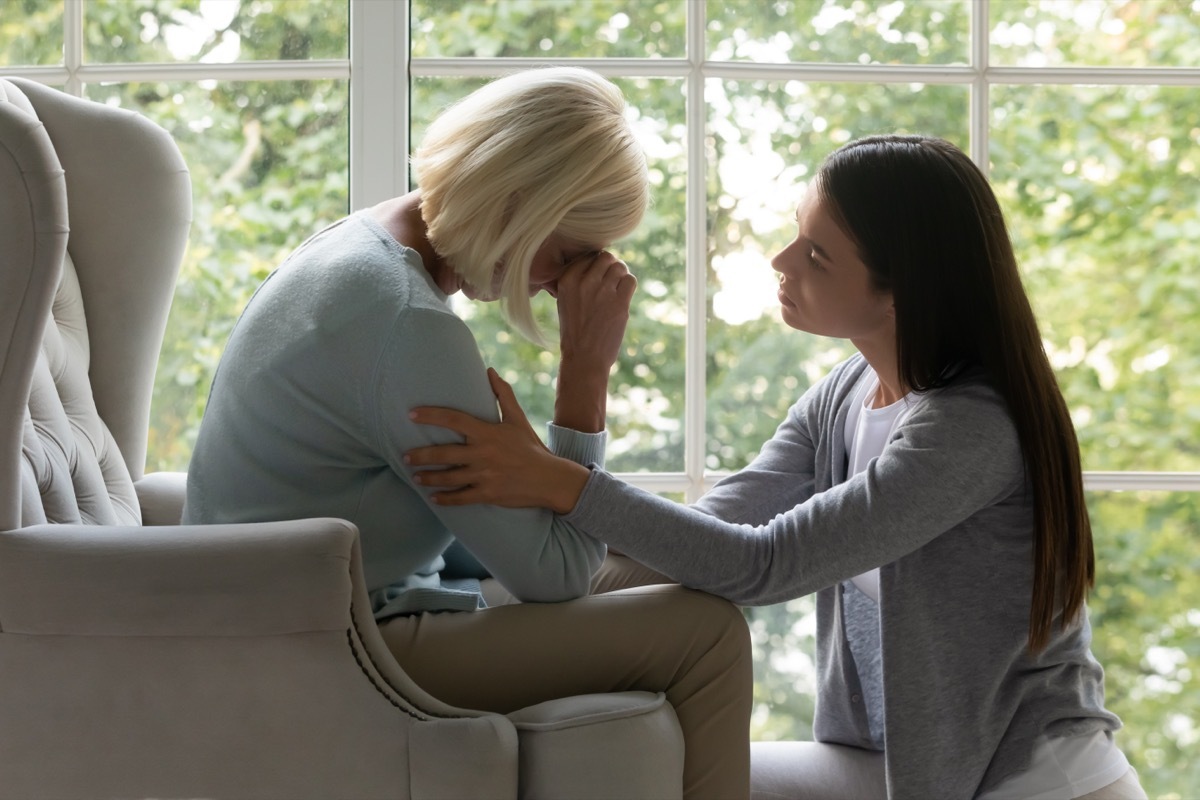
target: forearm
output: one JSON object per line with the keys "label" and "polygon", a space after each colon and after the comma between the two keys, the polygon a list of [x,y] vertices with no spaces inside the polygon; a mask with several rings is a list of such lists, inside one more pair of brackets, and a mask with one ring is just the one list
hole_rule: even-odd
{"label": "forearm", "polygon": [[608,369],[596,364],[589,365],[565,358],[560,366],[557,383],[554,416],[554,423],[558,426],[586,433],[596,433],[605,429],[607,396]]}

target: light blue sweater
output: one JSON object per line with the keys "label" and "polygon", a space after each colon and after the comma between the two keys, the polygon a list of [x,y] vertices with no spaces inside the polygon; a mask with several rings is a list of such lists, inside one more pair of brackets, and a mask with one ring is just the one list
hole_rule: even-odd
{"label": "light blue sweater", "polygon": [[[418,405],[450,406],[496,422],[499,414],[474,337],[433,283],[416,252],[398,244],[367,212],[360,212],[316,234],[295,251],[258,289],[234,328],[215,376],[188,473],[184,523],[248,522],[330,516],[355,522],[360,532],[366,579],[377,616],[433,610],[471,610],[481,605],[477,580],[443,580],[443,552],[454,539],[521,601],[553,602],[585,595],[606,548],[548,511],[487,506],[441,507],[427,502],[428,491],[414,485],[402,454],[415,447],[457,440],[451,431],[411,423],[408,411]],[[605,433],[585,434],[551,426],[549,444],[553,452],[584,464],[603,460]]]}
{"label": "light blue sweater", "polygon": [[1033,658],[1026,649],[1033,573],[1033,509],[1015,429],[999,397],[982,382],[965,378],[950,388],[930,392],[863,472],[848,478],[844,430],[849,401],[867,362],[855,355],[800,398],[756,459],[689,507],[634,489],[596,468],[568,521],[681,583],[748,605],[765,605],[816,592],[818,692],[814,730],[817,740],[874,749],[860,674],[846,636],[845,580],[879,566],[882,724],[889,797],[916,800],[971,798],[1027,766],[1035,739],[1117,729],[1121,722],[1103,707],[1103,672],[1090,653],[1091,630],[1087,622],[1056,632],[1045,650]]}

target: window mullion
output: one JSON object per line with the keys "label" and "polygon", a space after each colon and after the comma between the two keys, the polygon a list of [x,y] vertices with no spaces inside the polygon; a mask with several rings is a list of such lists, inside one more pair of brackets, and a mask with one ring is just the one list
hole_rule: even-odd
{"label": "window mullion", "polygon": [[83,0],[65,0],[64,8],[63,29],[64,38],[63,47],[64,66],[67,72],[67,79],[63,88],[67,93],[77,96],[82,96],[83,82],[79,75],[79,70],[83,62]]}
{"label": "window mullion", "polygon": [[977,0],[971,7],[971,63],[974,73],[970,97],[969,144],[971,157],[983,172],[986,177],[989,173],[989,143],[990,87],[988,79],[989,59],[989,32],[990,0]]}
{"label": "window mullion", "polygon": [[707,228],[707,216],[705,138],[706,117],[704,97],[705,79],[703,68],[706,52],[705,27],[705,2],[687,3],[686,27],[688,68],[686,83],[687,168],[685,221],[686,261],[686,303],[687,313],[685,339],[684,467],[688,481],[684,499],[690,503],[698,499],[705,492],[704,477],[707,428],[706,417]]}
{"label": "window mullion", "polygon": [[368,2],[364,0],[350,0],[350,193],[351,211],[357,210],[408,192],[409,113],[410,86],[407,67],[410,51],[408,2]]}

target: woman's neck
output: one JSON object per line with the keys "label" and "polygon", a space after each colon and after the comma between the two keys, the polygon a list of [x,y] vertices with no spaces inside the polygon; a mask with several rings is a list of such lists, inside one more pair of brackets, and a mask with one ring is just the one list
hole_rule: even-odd
{"label": "woman's neck", "polygon": [[855,346],[868,362],[876,374],[879,382],[878,388],[870,401],[870,408],[882,408],[897,402],[909,392],[899,378],[897,352],[894,330],[887,333],[875,337],[851,340]]}
{"label": "woman's neck", "polygon": [[424,266],[438,288],[447,296],[461,290],[461,280],[446,261],[437,253],[429,239],[426,226],[421,215],[419,190],[382,202],[370,209],[376,219],[398,243],[415,251],[420,255]]}

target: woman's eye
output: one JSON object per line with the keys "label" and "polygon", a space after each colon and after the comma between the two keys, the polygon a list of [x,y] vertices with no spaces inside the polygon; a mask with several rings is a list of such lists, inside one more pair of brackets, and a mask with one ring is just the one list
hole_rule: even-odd
{"label": "woman's eye", "polygon": [[811,266],[817,269],[824,269],[820,263],[818,255],[815,251],[810,251],[809,256],[809,261]]}

